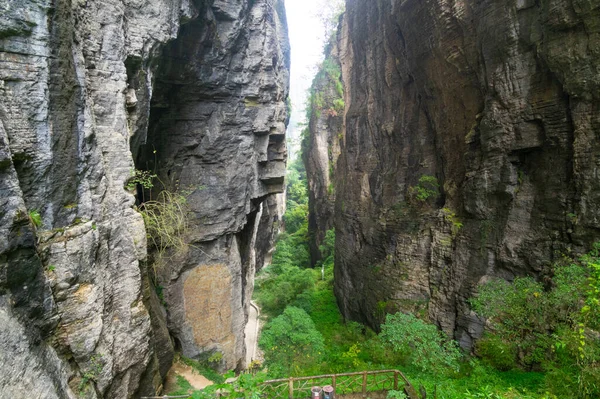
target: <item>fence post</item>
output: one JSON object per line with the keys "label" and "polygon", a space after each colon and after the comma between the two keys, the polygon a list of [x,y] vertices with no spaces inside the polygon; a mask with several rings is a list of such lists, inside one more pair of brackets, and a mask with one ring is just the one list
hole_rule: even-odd
{"label": "fence post", "polygon": [[336,385],[336,376],[335,373],[332,377],[332,386],[334,389],[335,391]]}
{"label": "fence post", "polygon": [[362,389],[363,397],[366,397],[367,387],[367,373],[365,370],[363,373]]}
{"label": "fence post", "polygon": [[398,371],[394,371],[394,390],[398,390]]}
{"label": "fence post", "polygon": [[289,399],[293,399],[294,396],[293,391],[294,391],[293,382],[294,381],[293,377],[291,377],[289,378],[288,387],[288,397]]}

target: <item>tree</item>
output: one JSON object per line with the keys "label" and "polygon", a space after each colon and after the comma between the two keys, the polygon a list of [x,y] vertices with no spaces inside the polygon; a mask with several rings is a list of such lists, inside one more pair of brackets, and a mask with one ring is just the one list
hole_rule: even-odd
{"label": "tree", "polygon": [[282,315],[278,316],[269,323],[261,335],[260,340],[260,346],[265,350],[265,364],[269,370],[269,374],[281,377],[290,376],[311,365],[321,361],[325,349],[323,336],[317,330],[313,321],[305,311],[296,307],[290,306],[285,309]]}

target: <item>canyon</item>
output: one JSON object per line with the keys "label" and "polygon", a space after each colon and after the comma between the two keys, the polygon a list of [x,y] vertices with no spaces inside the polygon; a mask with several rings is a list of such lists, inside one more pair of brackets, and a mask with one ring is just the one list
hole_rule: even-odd
{"label": "canyon", "polygon": [[[178,355],[210,363],[220,371],[245,369],[249,358],[244,342],[256,272],[269,264],[284,212],[290,52],[284,0],[0,0],[0,323],[0,398],[131,398],[162,393],[166,375]],[[312,266],[324,263],[323,244],[335,229],[334,292],[342,316],[378,331],[387,313],[409,312],[433,323],[469,351],[484,332],[486,321],[474,313],[469,301],[485,281],[530,276],[551,288],[554,261],[585,252],[600,238],[600,4],[594,0],[348,0],[337,29],[325,49],[325,58],[313,83],[301,151],[308,182],[308,247]]]}

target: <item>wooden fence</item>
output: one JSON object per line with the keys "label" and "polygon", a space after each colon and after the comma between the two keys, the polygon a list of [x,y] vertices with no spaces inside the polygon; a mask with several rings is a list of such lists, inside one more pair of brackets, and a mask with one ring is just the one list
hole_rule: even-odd
{"label": "wooden fence", "polygon": [[353,393],[362,393],[364,398],[368,392],[396,390],[400,387],[410,383],[400,371],[396,370],[382,370],[380,371],[368,371],[349,373],[293,378],[273,380],[268,380],[263,384],[265,397],[275,399],[279,398],[284,399],[309,398],[311,393],[311,387],[329,385],[333,386],[337,395],[341,395]]}
{"label": "wooden fence", "polygon": [[[311,397],[311,388],[314,386],[322,386],[330,385],[334,387],[336,395],[355,394],[362,393],[363,397],[367,398],[367,393],[372,392],[395,390],[405,386],[411,386],[410,383],[403,373],[397,370],[381,370],[379,371],[370,371],[303,377],[292,377],[285,379],[266,380],[262,385],[261,396],[270,399],[305,399]],[[154,397],[143,397],[140,399],[160,399],[189,398],[189,396],[158,396]],[[227,397],[224,395],[216,394],[216,397]]]}

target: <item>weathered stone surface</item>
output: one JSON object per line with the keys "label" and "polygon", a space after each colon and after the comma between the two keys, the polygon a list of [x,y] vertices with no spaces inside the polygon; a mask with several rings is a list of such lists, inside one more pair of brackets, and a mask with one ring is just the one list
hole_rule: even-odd
{"label": "weathered stone surface", "polygon": [[344,108],[338,45],[335,36],[325,50],[325,60],[311,86],[311,110],[308,128],[309,132],[303,143],[302,154],[306,170],[308,183],[309,209],[308,222],[311,262],[313,266],[323,258],[319,248],[323,243],[326,232],[334,227],[335,184],[334,186],[335,167],[340,151],[340,140],[342,135],[343,125]]}
{"label": "weathered stone surface", "polygon": [[[597,2],[573,0],[531,1],[376,0],[370,1],[349,0],[340,38],[340,50],[346,95],[345,133],[336,172],[336,292],[344,315],[377,326],[385,312],[399,309],[424,310],[432,320],[468,347],[483,328],[466,303],[479,282],[491,275],[508,279],[521,275],[544,276],[560,251],[585,251],[600,235],[598,196],[599,123],[600,7]],[[413,193],[423,175],[438,178],[440,194],[422,202]]]}
{"label": "weathered stone surface", "polygon": [[[161,306],[146,270],[146,236],[142,217],[134,209],[135,197],[124,188],[136,164],[147,152],[147,128],[156,137],[162,100],[181,106],[180,120],[202,119],[202,108],[214,113],[209,123],[176,124],[182,142],[171,136],[171,146],[158,152],[161,162],[179,162],[187,174],[175,171],[182,185],[207,188],[191,195],[193,235],[191,252],[202,254],[202,245],[211,246],[221,256],[217,263],[226,264],[238,285],[232,287],[230,332],[237,345],[226,357],[228,366],[240,363],[244,357],[243,327],[255,264],[247,258],[256,244],[255,219],[263,201],[282,189],[281,165],[285,163],[285,98],[287,94],[287,40],[282,2],[253,1],[121,0],[70,2],[3,0],[0,9],[0,320],[11,329],[2,333],[0,348],[0,397],[123,398],[157,391],[169,366],[174,347],[166,326],[179,327]],[[179,66],[203,83],[186,87],[195,100],[169,97],[168,71]],[[186,267],[213,264],[212,255],[188,259]],[[184,59],[170,59],[167,55],[180,45]],[[215,168],[185,163],[189,158],[201,159]],[[29,215],[37,209],[42,223],[36,227]],[[193,37],[194,29],[211,33]],[[236,100],[225,105],[224,94]],[[161,178],[168,172],[159,164]],[[165,299],[173,297],[170,285]]]}
{"label": "weathered stone surface", "polygon": [[[256,246],[264,247],[263,243],[257,243],[258,228],[263,212],[268,212],[270,197],[282,191],[286,157],[285,128],[287,121],[286,99],[289,74],[289,54],[283,2],[256,1],[206,3],[198,8],[198,16],[182,27],[177,39],[165,46],[155,78],[148,133],[136,160],[137,167],[157,174],[162,184],[155,188],[155,193],[164,188],[184,194],[190,215],[186,239],[191,246],[188,252],[173,255],[175,260],[159,271],[159,281],[165,288],[169,325],[184,355],[195,358],[221,352],[223,369],[242,368],[245,353],[243,328],[246,320],[256,266]],[[261,226],[261,236],[272,246],[274,222],[271,218],[270,226]]]}

